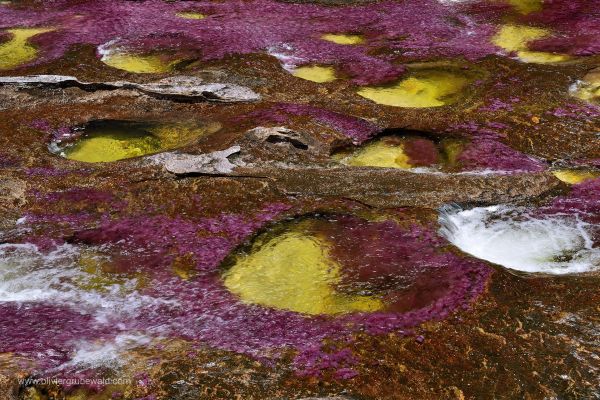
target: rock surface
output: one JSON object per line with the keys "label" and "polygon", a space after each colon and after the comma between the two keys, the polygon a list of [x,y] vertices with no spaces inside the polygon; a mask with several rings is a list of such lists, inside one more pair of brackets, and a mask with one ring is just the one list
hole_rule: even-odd
{"label": "rock surface", "polygon": [[[35,385],[21,390],[20,398],[153,400],[170,399],[493,399],[590,399],[599,398],[598,339],[600,276],[593,264],[600,245],[600,113],[596,91],[600,36],[596,3],[584,0],[514,1],[365,0],[133,1],[0,1],[0,375],[71,378],[125,378],[123,385]],[[244,255],[258,255],[263,269],[277,261],[278,269],[257,272],[250,302],[233,292],[223,278]],[[133,157],[97,163],[67,158],[52,146],[84,146],[92,137],[94,146],[122,150]],[[292,310],[314,310],[315,299],[284,294],[316,286],[322,273],[328,277],[322,300],[363,312],[316,315]],[[540,273],[537,264],[576,266],[576,274]],[[0,395],[13,396],[14,381],[0,379]],[[519,257],[531,255],[541,243],[543,248],[524,271]],[[440,217],[449,210],[460,210],[461,224]],[[323,268],[290,269],[309,260]],[[267,307],[264,295],[285,299]],[[143,146],[168,152],[147,156]],[[188,140],[174,141],[173,126]],[[135,132],[113,127],[136,126]]]}

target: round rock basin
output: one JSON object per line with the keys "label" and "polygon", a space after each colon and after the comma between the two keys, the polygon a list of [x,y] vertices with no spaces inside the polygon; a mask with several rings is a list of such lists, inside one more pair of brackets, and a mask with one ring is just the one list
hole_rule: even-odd
{"label": "round rock basin", "polygon": [[576,97],[580,99],[585,100],[592,103],[600,104],[600,67],[598,67],[586,74],[583,78],[575,83],[570,89],[571,93]]}
{"label": "round rock basin", "polygon": [[0,70],[9,70],[17,67],[21,65],[32,61],[36,58],[38,51],[34,46],[29,43],[30,38],[44,33],[53,31],[55,28],[15,28],[5,31],[9,36],[8,42],[0,43]]}
{"label": "round rock basin", "polygon": [[457,163],[457,158],[466,143],[464,140],[448,138],[437,143],[433,140],[428,138],[414,135],[390,135],[374,139],[359,147],[344,149],[334,154],[333,158],[343,164],[351,166],[363,166],[387,168],[412,169],[422,167],[444,169],[452,169]]}
{"label": "round rock basin", "polygon": [[552,32],[546,29],[531,26],[508,24],[500,27],[499,31],[492,39],[492,43],[510,53],[516,53],[519,60],[525,62],[542,64],[563,62],[571,59],[567,55],[529,50],[528,44],[533,41],[545,38],[552,35]]}
{"label": "round rock basin", "polygon": [[337,79],[335,69],[330,66],[308,65],[306,66],[302,66],[297,68],[292,71],[292,74],[297,77],[303,79],[318,83],[324,83],[331,82]]}
{"label": "round rock basin", "polygon": [[357,93],[361,96],[382,105],[400,107],[415,108],[438,107],[456,102],[471,81],[473,77],[463,71],[456,69],[437,69],[416,70],[407,77],[393,84],[376,87],[366,87],[359,89]]}
{"label": "round rock basin", "polygon": [[464,296],[463,290],[469,291],[473,280],[473,274],[472,266],[464,265],[436,250],[424,232],[403,229],[393,220],[373,221],[354,216],[307,217],[287,223],[281,223],[254,238],[253,242],[238,250],[224,262],[222,277],[226,288],[246,303],[307,314],[333,314],[376,311],[403,312],[431,307],[447,302],[451,303]]}
{"label": "round rock basin", "polygon": [[94,163],[116,161],[165,151],[191,144],[200,137],[217,131],[221,127],[216,123],[182,123],[174,124],[155,122],[147,122],[108,120],[97,120],[73,129],[74,133],[67,140],[52,142],[49,147],[52,152],[72,160]]}

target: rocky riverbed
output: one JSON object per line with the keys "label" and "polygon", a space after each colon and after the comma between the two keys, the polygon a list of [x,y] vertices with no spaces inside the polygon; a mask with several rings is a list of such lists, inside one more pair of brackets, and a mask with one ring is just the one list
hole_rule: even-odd
{"label": "rocky riverbed", "polygon": [[600,397],[600,8],[596,1],[574,0],[350,0],[92,1],[0,1],[0,399],[378,399],[596,399]]}

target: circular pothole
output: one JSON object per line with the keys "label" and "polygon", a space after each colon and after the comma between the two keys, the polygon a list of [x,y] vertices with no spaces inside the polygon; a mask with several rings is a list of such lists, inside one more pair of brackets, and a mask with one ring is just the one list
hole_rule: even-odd
{"label": "circular pothole", "polygon": [[394,220],[371,220],[349,215],[322,217],[306,217],[289,222],[281,223],[255,237],[251,243],[232,254],[224,264],[222,276],[225,287],[244,302],[277,309],[288,310],[304,314],[333,314],[380,311],[401,312],[425,308],[450,295],[462,272],[449,265],[448,259],[436,252],[435,248],[417,233],[401,226]]}
{"label": "circular pothole", "polygon": [[437,142],[431,139],[415,135],[389,135],[374,139],[361,146],[342,150],[333,154],[334,159],[342,164],[350,166],[357,166],[406,169],[425,168],[431,168],[450,171],[454,169],[458,163],[457,159],[466,144],[466,140],[455,138],[448,138]]}
{"label": "circular pothole", "polygon": [[216,123],[192,123],[186,124],[182,123],[172,124],[167,123],[109,120],[97,120],[75,128],[73,135],[65,140],[52,142],[49,147],[52,152],[68,159],[90,163],[109,162],[151,154],[173,149],[190,144],[200,137],[217,131],[221,126]]}
{"label": "circular pothole", "polygon": [[389,106],[411,108],[439,107],[456,102],[473,78],[470,74],[451,69],[425,69],[415,71],[405,78],[393,84],[374,87],[365,87],[358,90],[359,95],[376,103]]}
{"label": "circular pothole", "polygon": [[32,61],[37,57],[38,51],[34,46],[29,43],[29,39],[38,35],[55,30],[54,28],[12,28],[5,31],[10,35],[8,41],[0,44],[0,70],[8,70],[13,69],[21,65]]}

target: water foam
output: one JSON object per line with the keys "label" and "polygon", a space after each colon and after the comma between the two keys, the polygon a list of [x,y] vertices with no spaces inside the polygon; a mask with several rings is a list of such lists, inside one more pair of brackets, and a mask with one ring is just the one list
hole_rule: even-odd
{"label": "water foam", "polygon": [[126,361],[122,354],[126,351],[139,346],[145,346],[151,343],[152,339],[146,335],[140,334],[121,334],[116,336],[113,340],[105,341],[83,341],[78,344],[69,362],[64,364],[59,368],[63,369],[71,367],[76,367],[82,370],[104,367],[109,367],[117,369],[125,365]]}
{"label": "water foam", "polygon": [[447,207],[441,210],[439,221],[441,225],[440,233],[460,249],[478,258],[516,270],[534,273],[559,274],[581,273],[600,269],[600,248],[594,246],[592,235],[593,226],[580,220],[576,215],[554,215],[546,217],[532,216],[527,209],[507,206],[491,206],[463,210],[457,207]]}
{"label": "water foam", "polygon": [[107,284],[100,289],[88,289],[89,283],[94,280],[94,275],[87,272],[79,265],[82,249],[76,246],[65,244],[48,253],[42,253],[34,244],[0,244],[0,302],[46,302],[70,306],[83,312],[93,314],[99,322],[104,321],[111,316],[120,315],[135,316],[143,306],[158,301],[155,299],[136,292],[137,278],[125,278],[116,283]]}

